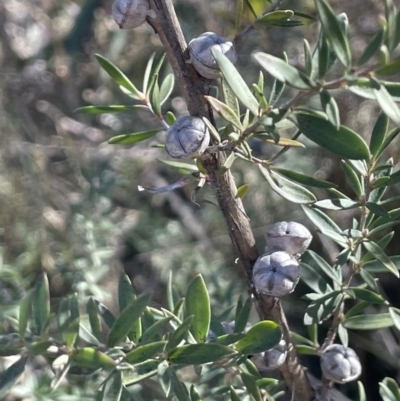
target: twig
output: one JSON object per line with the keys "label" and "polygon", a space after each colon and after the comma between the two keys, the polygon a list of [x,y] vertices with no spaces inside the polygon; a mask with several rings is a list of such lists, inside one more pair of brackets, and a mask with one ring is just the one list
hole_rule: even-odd
{"label": "twig", "polygon": [[[156,18],[148,18],[148,21],[158,34],[162,42],[191,115],[206,117],[213,122],[212,114],[208,104],[205,99],[204,87],[201,80],[193,67],[185,62],[188,58],[187,53],[187,47],[171,0],[150,0],[150,8],[155,11]],[[256,246],[255,240],[248,220],[243,213],[243,205],[241,199],[237,195],[237,188],[231,173],[229,170],[223,174],[218,173],[226,158],[224,152],[206,153],[202,155],[202,163],[207,172],[209,180],[213,187],[218,201],[219,207],[222,212],[227,225],[228,231],[236,252],[247,274],[249,286],[252,290],[252,272],[253,266],[259,255]],[[281,370],[287,386],[291,389],[295,400],[308,401],[313,400],[313,391],[309,383],[302,366],[298,361],[293,346],[289,354],[295,357],[290,357]],[[282,308],[276,304],[273,297],[263,296],[262,301],[255,294],[261,319],[267,319],[272,318],[280,324],[284,333],[290,333]],[[280,4],[281,0],[268,7],[270,10],[274,9]],[[288,335],[288,343],[292,344]]]}

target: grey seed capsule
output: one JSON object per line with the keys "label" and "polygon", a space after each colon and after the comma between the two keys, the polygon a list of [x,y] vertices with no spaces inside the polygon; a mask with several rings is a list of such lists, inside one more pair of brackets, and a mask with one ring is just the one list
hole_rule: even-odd
{"label": "grey seed capsule", "polygon": [[251,358],[252,361],[260,372],[266,372],[272,371],[277,369],[285,362],[287,354],[286,342],[282,339],[276,346],[271,349],[259,354],[255,355]]}
{"label": "grey seed capsule", "polygon": [[145,22],[148,15],[153,17],[154,12],[150,9],[149,0],[115,0],[112,7],[112,14],[114,19],[118,25],[122,29],[132,29],[137,27],[141,25]]}
{"label": "grey seed capsule", "polygon": [[310,244],[312,236],[309,230],[301,224],[296,222],[278,222],[272,225],[268,230],[266,234],[266,240],[267,242],[266,251],[285,251],[293,255],[304,253]]}
{"label": "grey seed capsule", "polygon": [[325,349],[321,356],[321,368],[325,377],[329,380],[339,383],[345,383],[354,380],[361,375],[362,367],[359,358],[353,349],[344,346],[340,344],[332,344]]}
{"label": "grey seed capsule", "polygon": [[253,269],[253,282],[257,291],[275,297],[281,297],[290,293],[293,291],[299,280],[300,276],[300,269],[298,261],[291,255],[287,252],[281,251],[276,251],[278,252],[267,253],[258,258]]}
{"label": "grey seed capsule", "polygon": [[198,37],[191,40],[188,46],[190,56],[190,60],[197,72],[202,76],[209,79],[217,79],[220,75],[220,71],[217,63],[211,51],[212,46],[218,48],[232,63],[236,63],[237,59],[237,55],[232,42],[227,39],[212,32],[206,32]]}
{"label": "grey seed capsule", "polygon": [[177,119],[175,123],[166,131],[166,150],[171,157],[180,159],[183,158],[195,158],[201,155],[205,150],[209,144],[210,138],[209,132],[204,122],[201,118],[189,116],[185,116]]}

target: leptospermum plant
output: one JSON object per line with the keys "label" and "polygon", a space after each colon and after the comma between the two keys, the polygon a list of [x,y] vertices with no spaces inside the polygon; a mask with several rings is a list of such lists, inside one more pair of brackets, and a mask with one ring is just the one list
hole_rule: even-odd
{"label": "leptospermum plant", "polygon": [[[400,182],[400,171],[392,172],[397,160],[384,160],[385,151],[400,132],[400,84],[389,80],[400,68],[400,59],[391,57],[400,41],[400,14],[390,0],[385,0],[386,18],[382,27],[356,61],[350,50],[349,22],[345,14],[336,15],[326,0],[315,0],[317,18],[295,10],[279,10],[281,1],[273,2],[262,15],[256,15],[249,0],[237,1],[237,36],[231,41],[211,33],[200,36],[189,53],[171,0],[119,1],[113,8],[117,22],[122,29],[149,23],[158,34],[174,72],[158,82],[164,56],[156,62],[153,55],[148,62],[140,91],[119,68],[101,55],[96,56],[101,66],[127,95],[138,101],[138,105],[87,106],[76,110],[83,113],[99,114],[146,108],[160,120],[160,129],[118,136],[109,140],[110,145],[133,145],[153,137],[162,130],[167,132],[164,164],[186,173],[182,180],[162,188],[139,188],[155,193],[174,189],[195,181],[199,191],[206,181],[214,190],[237,256],[247,274],[250,298],[237,302],[234,323],[226,324],[226,314],[217,317],[212,314],[206,284],[200,274],[192,279],[183,298],[174,298],[171,277],[168,287],[167,309],[149,307],[149,294],[134,295],[128,276],[121,274],[118,290],[120,315],[116,316],[96,300],[90,299],[86,306],[88,325],[81,314],[76,295],[62,300],[57,313],[51,315],[48,283],[45,274],[21,303],[18,323],[14,322],[15,332],[0,344],[2,355],[21,355],[19,359],[0,375],[0,394],[3,398],[19,379],[29,359],[41,354],[48,361],[54,374],[48,386],[54,393],[70,374],[84,375],[99,383],[98,400],[129,400],[134,383],[136,391],[149,380],[157,380],[163,392],[157,399],[175,397],[180,401],[208,399],[253,400],[274,400],[287,393],[295,401],[328,400],[333,382],[344,383],[359,378],[362,367],[357,355],[348,345],[348,331],[387,328],[400,329],[400,310],[390,306],[380,291],[376,274],[386,272],[399,278],[400,256],[388,257],[384,251],[393,236],[392,227],[398,223],[400,209],[391,208],[399,198],[384,198],[387,188]],[[242,200],[247,187],[237,188],[230,169],[238,158],[248,161],[250,168],[258,169],[272,191],[301,208],[317,231],[337,244],[340,250],[332,264],[308,249],[311,233],[297,222],[278,222],[267,234],[267,247],[264,255],[259,255]],[[234,46],[244,41],[253,28],[269,24],[289,27],[301,25],[304,20],[317,20],[321,27],[318,42],[313,46],[304,40],[304,67],[301,71],[290,65],[284,52],[280,58],[260,51],[252,55],[254,63],[261,68],[256,81],[249,88],[231,60],[236,61]],[[355,195],[351,198],[343,194],[335,184],[275,166],[282,153],[304,146],[303,137],[342,158],[343,170]],[[342,124],[333,90],[350,91],[364,98],[377,100],[381,113],[371,131],[369,144],[356,132]],[[304,318],[310,334],[309,339],[291,331],[279,298],[295,290],[299,275],[311,291],[305,297],[309,302]],[[175,84],[175,76],[191,117],[176,116],[163,107]],[[321,355],[322,377],[311,385],[297,354]],[[282,147],[269,160],[253,156],[252,137]],[[355,210],[352,226],[342,228],[326,214],[326,210]],[[385,378],[380,389],[383,400],[400,400],[400,390],[393,379]],[[180,370],[193,365],[202,385],[187,383]],[[241,31],[241,17],[245,6],[255,15],[253,23]],[[221,88],[219,97],[211,96],[208,91],[211,75]],[[249,329],[248,322],[253,304],[261,320]],[[323,344],[318,343],[318,328],[323,324],[330,326]],[[286,102],[279,101],[286,87],[295,88],[296,94]],[[275,78],[272,87],[264,85],[264,72]],[[358,381],[359,401],[366,401],[363,384]],[[326,196],[319,200],[309,188],[318,188]],[[268,371],[279,369],[280,379],[268,377]],[[141,20],[131,23],[130,11]],[[375,313],[362,313],[373,304]],[[202,69],[214,72],[202,78]],[[168,156],[179,159],[188,157],[188,161],[171,160]],[[214,123],[217,114],[221,125]],[[203,36],[205,45],[197,43]]]}

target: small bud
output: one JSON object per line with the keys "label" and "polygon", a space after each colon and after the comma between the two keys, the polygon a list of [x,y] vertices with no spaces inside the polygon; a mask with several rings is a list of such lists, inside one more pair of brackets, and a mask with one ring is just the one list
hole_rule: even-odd
{"label": "small bud", "polygon": [[277,369],[285,362],[287,354],[286,342],[282,339],[276,346],[271,349],[259,354],[255,355],[251,358],[252,361],[260,372],[267,372],[272,371]]}
{"label": "small bud", "polygon": [[180,159],[183,158],[195,158],[201,155],[205,150],[209,144],[210,138],[209,132],[204,122],[201,118],[189,116],[185,116],[177,119],[175,123],[167,130],[166,135],[167,135],[166,142],[166,150],[171,157]]}
{"label": "small bud", "polygon": [[211,51],[212,47],[218,48],[232,63],[236,63],[237,59],[237,55],[232,42],[227,39],[212,32],[206,32],[196,38],[191,40],[188,46],[190,56],[190,60],[199,75],[209,79],[217,79],[220,75],[220,69]]}
{"label": "small bud", "polygon": [[362,369],[361,364],[357,355],[353,349],[344,346],[340,344],[332,344],[325,349],[321,356],[321,368],[325,377],[329,380],[339,383],[344,383],[352,381],[360,376]]}
{"label": "small bud", "polygon": [[112,11],[113,17],[116,22],[121,29],[132,29],[137,27],[141,25],[145,22],[148,15],[154,18],[154,11],[150,9],[149,0],[115,0],[112,7]]}
{"label": "small bud", "polygon": [[286,222],[285,221],[276,223],[270,227],[266,234],[266,240],[267,242],[266,251],[285,251],[293,255],[304,253],[308,247],[312,239],[312,235],[306,227],[299,223],[295,222]]}
{"label": "small bud", "polygon": [[293,291],[299,280],[300,276],[300,270],[298,261],[291,255],[287,252],[279,251],[277,252],[267,253],[258,258],[253,269],[253,282],[257,291],[275,297],[281,297],[290,293]]}

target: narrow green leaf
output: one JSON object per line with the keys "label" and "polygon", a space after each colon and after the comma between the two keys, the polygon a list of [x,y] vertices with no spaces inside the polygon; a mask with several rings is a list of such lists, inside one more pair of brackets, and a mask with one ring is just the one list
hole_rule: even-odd
{"label": "narrow green leaf", "polygon": [[41,335],[45,334],[45,331],[47,327],[47,322],[49,317],[50,311],[50,299],[48,279],[46,274],[41,274],[38,278],[35,284],[32,300],[33,314],[34,319],[38,333]]}
{"label": "narrow green leaf", "polygon": [[104,384],[101,394],[101,401],[120,401],[121,399],[123,385],[121,372],[115,371],[107,378]]}
{"label": "narrow green leaf", "polygon": [[360,275],[366,284],[375,292],[379,292],[379,288],[374,278],[367,270],[363,268],[363,269],[360,270]]}
{"label": "narrow green leaf", "polygon": [[319,230],[323,233],[326,231],[332,231],[338,234],[342,234],[342,231],[337,224],[324,213],[318,209],[312,208],[308,206],[302,206],[303,210],[307,216]]}
{"label": "narrow green leaf", "polygon": [[371,59],[370,58],[380,49],[380,48],[383,42],[384,34],[385,34],[385,30],[386,29],[382,28],[367,45],[357,63],[358,66],[361,66]]}
{"label": "narrow green leaf", "polygon": [[259,105],[256,99],[241,76],[236,69],[229,59],[220,51],[216,48],[212,48],[211,50],[214,57],[217,62],[220,69],[224,78],[231,88],[239,100],[251,111],[253,115],[258,116],[259,112]]}
{"label": "narrow green leaf", "polygon": [[193,316],[188,316],[182,323],[169,337],[168,342],[166,348],[167,352],[177,347],[181,342],[181,341],[185,339],[188,333],[192,323],[194,316],[192,315]]}
{"label": "narrow green leaf", "polygon": [[377,88],[372,89],[376,99],[383,111],[392,121],[397,127],[400,127],[400,110],[399,108],[387,90],[384,85],[380,85],[377,81],[375,81]]}
{"label": "narrow green leaf", "polygon": [[176,118],[174,114],[170,111],[168,111],[166,115],[166,121],[170,126],[174,124],[176,120]]}
{"label": "narrow green leaf", "polygon": [[169,73],[164,79],[161,85],[159,95],[160,102],[160,106],[161,106],[167,101],[173,90],[175,82],[175,77],[173,73]]}
{"label": "narrow green leaf", "polygon": [[359,202],[355,202],[351,200],[345,199],[326,199],[324,200],[318,201],[314,203],[314,206],[325,209],[332,210],[345,210],[359,207],[360,203]]}
{"label": "narrow green leaf", "polygon": [[262,174],[266,179],[269,184],[274,191],[284,198],[292,202],[302,204],[312,203],[316,201],[315,196],[309,191],[303,187],[287,179],[283,176],[279,174],[269,170],[260,165],[259,166],[260,170]]}
{"label": "narrow green leaf", "polygon": [[243,338],[236,343],[236,349],[243,354],[254,354],[262,352],[272,348],[280,342],[282,334],[281,330],[278,324],[272,321],[266,321],[262,321],[256,324],[247,332]]}
{"label": "narrow green leaf", "polygon": [[93,335],[101,342],[103,342],[103,337],[101,323],[97,312],[98,310],[95,302],[91,296],[87,304],[87,311],[89,318],[90,325]]}
{"label": "narrow green leaf", "polygon": [[330,182],[318,179],[296,172],[297,171],[288,170],[271,166],[271,169],[292,180],[304,185],[319,188],[335,188],[338,186]]}
{"label": "narrow green leaf", "polygon": [[296,345],[295,347],[297,354],[304,355],[313,355],[317,356],[318,355],[318,351],[315,347],[306,345]]}
{"label": "narrow green leaf", "polygon": [[[376,189],[370,192],[369,201],[377,203],[384,204],[381,200],[382,197],[386,191],[387,187],[391,185],[396,181],[392,174],[393,168],[393,160],[389,159],[386,166],[376,173],[375,174],[375,180],[373,181],[371,186]],[[382,183],[384,179],[383,184]]]}
{"label": "narrow green leaf", "polygon": [[84,368],[91,369],[101,369],[99,368],[107,369],[111,369],[115,367],[116,363],[111,357],[104,353],[88,346],[83,348],[75,349],[70,353],[71,360],[77,365]]}
{"label": "narrow green leaf", "polygon": [[156,81],[158,81],[159,76],[159,72],[165,59],[166,55],[166,53],[163,53],[158,60],[156,65],[153,70],[152,68],[150,79],[147,88],[147,95],[151,92],[154,86]]}
{"label": "narrow green leaf", "polygon": [[342,343],[345,347],[348,347],[348,330],[341,324],[339,324],[338,329],[338,334],[340,339]]}
{"label": "narrow green leaf", "polygon": [[244,5],[243,0],[237,0],[236,3],[236,12],[235,27],[235,31],[237,35],[240,31],[240,28],[242,23],[243,11]]}
{"label": "narrow green leaf", "polygon": [[168,362],[164,360],[164,361],[159,364],[157,369],[157,373],[160,384],[164,392],[166,397],[168,398],[171,387],[171,372],[172,368],[170,368]]}
{"label": "narrow green leaf", "polygon": [[188,391],[185,384],[180,381],[177,375],[173,369],[171,369],[171,386],[174,393],[178,401],[191,401],[190,398]]}
{"label": "narrow green leaf", "polygon": [[377,155],[384,142],[387,131],[389,120],[386,114],[381,113],[376,122],[373,129],[371,137],[369,146],[371,154],[376,158],[376,154]]}
{"label": "narrow green leaf", "polygon": [[365,142],[358,134],[347,127],[341,126],[339,130],[336,130],[329,121],[320,116],[303,112],[295,112],[298,127],[305,136],[322,147],[342,157],[352,159],[364,159],[369,160],[369,150]]}
{"label": "narrow green leaf", "polygon": [[354,192],[357,196],[359,199],[363,194],[364,192],[360,179],[352,165],[352,164],[345,160],[341,160],[341,165],[345,173],[347,180]]}
{"label": "narrow green leaf", "polygon": [[262,397],[261,396],[260,391],[256,383],[256,378],[252,375],[245,372],[241,372],[241,376],[243,383],[248,391],[249,393],[255,401],[262,401]]}
{"label": "narrow green leaf", "polygon": [[209,329],[211,316],[210,301],[207,289],[203,279],[201,275],[196,275],[191,281],[188,286],[186,293],[185,300],[186,316],[194,316],[191,327],[191,332],[198,343],[199,342],[205,342]]}
{"label": "narrow green leaf", "polygon": [[238,198],[243,199],[246,194],[247,193],[249,188],[249,184],[245,184],[241,186],[237,189],[237,197],[240,197]]}
{"label": "narrow green leaf", "polygon": [[241,308],[237,312],[235,319],[234,333],[240,333],[244,331],[249,320],[249,318],[252,306],[252,299],[253,298],[249,297]]}
{"label": "narrow green leaf", "polygon": [[312,77],[318,73],[318,78],[323,79],[326,74],[332,66],[336,60],[336,55],[332,52],[324,34],[321,29],[318,47],[314,53],[315,57],[313,57],[314,62],[313,67],[314,66]]}
{"label": "narrow green leaf", "polygon": [[327,116],[330,123],[338,130],[340,129],[340,120],[339,109],[335,100],[330,94],[327,90],[324,89],[320,91],[320,99],[322,107]]}
{"label": "narrow green leaf", "polygon": [[273,84],[271,90],[270,96],[268,102],[271,106],[275,105],[276,103],[280,98],[285,88],[285,83],[275,79]]}
{"label": "narrow green leaf", "polygon": [[313,63],[312,54],[309,42],[305,39],[303,39],[304,52],[305,60],[305,72],[308,77],[311,77],[313,69]]}
{"label": "narrow green leaf", "polygon": [[390,175],[389,180],[386,182],[386,186],[388,186],[396,184],[399,182],[400,182],[400,170],[398,170],[398,171]]}
{"label": "narrow green leaf", "polygon": [[[120,313],[136,298],[133,290],[131,281],[126,273],[122,272],[119,278],[118,287],[118,301],[119,309]],[[133,329],[128,335],[129,339],[136,343],[142,334],[142,325],[140,319],[138,319]]]}
{"label": "narrow green leaf", "polygon": [[361,313],[366,307],[370,305],[370,303],[365,301],[363,301],[358,303],[350,309],[349,310],[345,315],[346,320],[347,319],[353,316],[355,316]]}
{"label": "narrow green leaf", "polygon": [[365,390],[363,385],[361,381],[357,381],[358,393],[358,400],[356,401],[367,401]]}
{"label": "narrow green leaf", "polygon": [[190,389],[190,393],[191,401],[201,401],[200,395],[199,394],[197,390],[193,384],[192,384]]}
{"label": "narrow green leaf", "polygon": [[114,81],[118,84],[126,89],[133,94],[135,98],[139,99],[143,99],[144,97],[143,93],[140,92],[126,76],[122,71],[111,62],[104,57],[96,53],[95,56],[101,66]]}
{"label": "narrow green leaf", "polygon": [[93,114],[116,113],[118,112],[129,111],[137,109],[148,109],[147,106],[141,105],[111,105],[109,106],[87,106],[78,108],[74,110],[74,113]]}
{"label": "narrow green leaf", "polygon": [[190,344],[179,347],[174,349],[168,353],[168,361],[171,363],[189,365],[203,364],[216,361],[226,356],[234,354],[235,352],[232,348],[212,342],[210,343]]}
{"label": "narrow green leaf", "polygon": [[258,18],[258,17],[252,6],[250,2],[250,0],[245,0],[243,1],[247,4],[246,5],[251,13],[254,17],[254,18]]}
{"label": "narrow green leaf", "polygon": [[387,25],[386,39],[385,42],[390,52],[394,51],[397,44],[396,41],[396,29],[397,31],[396,22],[396,13],[397,11],[392,0],[385,0],[385,14]]}
{"label": "narrow green leaf", "polygon": [[161,111],[160,94],[160,90],[159,85],[157,80],[156,80],[153,86],[150,99],[151,104],[154,114],[159,117],[161,116]]}
{"label": "narrow green leaf", "polygon": [[182,170],[186,170],[190,172],[190,173],[194,172],[198,172],[199,170],[197,166],[198,165],[182,162],[172,161],[168,160],[156,159],[160,162],[168,166],[168,167],[172,167],[173,169]]}
{"label": "narrow green leaf", "polygon": [[26,330],[28,326],[32,313],[32,301],[33,293],[32,291],[28,291],[20,302],[19,311],[18,322],[19,330],[19,334],[22,339],[25,337]]}
{"label": "narrow green leaf", "polygon": [[109,144],[128,145],[132,145],[150,138],[157,134],[161,130],[157,129],[159,130],[154,130],[135,133],[115,136],[108,141]]}
{"label": "narrow green leaf", "polygon": [[380,313],[382,314],[377,314],[359,315],[350,317],[345,319],[343,323],[344,327],[348,329],[359,330],[373,330],[390,327],[394,324],[392,319],[389,313]]}
{"label": "narrow green leaf", "polygon": [[239,396],[237,394],[235,390],[231,385],[230,387],[230,393],[231,401],[241,401]]}
{"label": "narrow green leaf", "polygon": [[367,289],[355,287],[349,287],[344,291],[348,292],[347,291],[353,292],[358,299],[369,302],[371,304],[376,304],[387,303],[387,302],[381,295],[377,294],[374,292]]}
{"label": "narrow green leaf", "polygon": [[304,324],[307,325],[314,324],[318,324],[332,314],[336,308],[339,302],[342,297],[341,291],[333,291],[311,302],[304,317]]}
{"label": "narrow green leaf", "polygon": [[118,285],[118,300],[120,314],[135,298],[131,282],[129,278],[125,272],[121,272]]}
{"label": "narrow green leaf", "polygon": [[238,128],[240,131],[244,129],[243,128],[239,118],[236,114],[229,106],[215,98],[211,96],[204,96],[206,99],[210,104],[214,111],[216,111],[224,120]]}
{"label": "narrow green leaf", "polygon": [[142,381],[143,380],[153,376],[157,374],[157,370],[160,363],[160,360],[150,359],[146,361],[139,363],[135,365],[129,370],[123,371],[123,383],[126,387]]}
{"label": "narrow green leaf", "polygon": [[116,320],[111,328],[108,338],[107,343],[108,347],[113,347],[120,342],[124,340],[128,333],[134,328],[137,321],[143,312],[147,305],[150,299],[150,294],[143,294],[134,300],[127,306]]}
{"label": "narrow green leaf", "polygon": [[[397,401],[400,399],[400,395],[398,399],[395,394],[396,393],[393,393],[392,389],[389,388],[385,382],[385,381],[390,378],[385,378],[383,382],[379,383],[379,393],[382,398],[383,401]],[[397,386],[397,382],[395,385]],[[398,393],[398,391],[395,392]]]}
{"label": "narrow green leaf", "polygon": [[305,255],[310,256],[312,260],[321,270],[322,271],[330,278],[334,281],[341,283],[340,282],[340,278],[341,278],[340,274],[333,269],[322,257],[315,252],[310,250],[307,250]]}
{"label": "narrow green leaf", "polygon": [[396,308],[392,307],[389,307],[389,313],[391,316],[394,324],[399,331],[400,331],[400,310]]}
{"label": "narrow green leaf", "polygon": [[238,341],[244,337],[246,335],[242,333],[234,333],[232,334],[224,334],[217,337],[213,342],[223,345],[228,346],[226,345],[230,345]]}
{"label": "narrow green leaf", "polygon": [[165,329],[172,318],[173,317],[167,317],[159,320],[158,320],[150,326],[146,328],[146,329],[141,336],[137,342],[141,345],[146,344],[155,340],[159,340],[163,334]]}
{"label": "narrow green leaf", "polygon": [[8,393],[14,386],[18,379],[24,371],[27,362],[27,358],[21,357],[18,361],[14,363],[10,366],[4,371],[0,373],[0,398],[5,399]]}
{"label": "narrow green leaf", "polygon": [[152,53],[147,63],[145,71],[142,85],[143,87],[143,93],[147,95],[148,97],[148,90],[151,89],[149,85],[150,80],[150,76],[151,72],[155,57],[155,53]]}
{"label": "narrow green leaf", "polygon": [[340,61],[347,69],[351,66],[351,54],[349,45],[348,40],[344,34],[336,17],[331,7],[326,0],[315,0],[316,7],[319,15],[325,37]]}
{"label": "narrow green leaf", "polygon": [[219,170],[219,174],[222,175],[226,173],[232,166],[234,162],[236,159],[236,154],[233,152],[231,152]]}
{"label": "narrow green leaf", "polygon": [[136,364],[147,360],[154,357],[163,351],[167,342],[165,341],[158,341],[160,342],[155,342],[137,347],[128,353],[125,358],[124,361],[132,364]]}
{"label": "narrow green leaf", "polygon": [[397,74],[400,68],[400,57],[397,57],[393,59],[388,63],[382,67],[381,67],[376,70],[375,71],[375,75],[378,76],[387,77],[392,75]]}
{"label": "narrow green leaf", "polygon": [[392,261],[385,253],[380,246],[375,243],[371,241],[365,241],[367,242],[363,242],[363,244],[367,251],[369,252],[378,260],[391,272],[397,277],[399,277],[399,272],[396,267],[394,263]]}
{"label": "narrow green leaf", "polygon": [[307,90],[311,88],[311,86],[307,77],[295,68],[286,63],[284,60],[262,52],[258,52],[253,55],[254,59],[269,73],[275,78],[280,81],[288,84],[298,89],[303,90]]}
{"label": "narrow green leaf", "polygon": [[390,215],[388,211],[382,206],[376,203],[372,202],[366,202],[365,205],[370,211],[379,216],[383,216],[389,218],[390,218]]}
{"label": "narrow green leaf", "polygon": [[259,17],[254,23],[257,27],[259,25],[264,25],[273,24],[277,22],[282,21],[290,20],[291,17],[293,17],[294,13],[292,10],[276,10],[278,11],[273,11],[265,14]]}
{"label": "narrow green leaf", "polygon": [[307,264],[302,262],[301,265],[301,280],[311,288],[315,292],[320,294],[324,294],[328,291],[331,293],[332,289],[327,283],[320,275],[317,271]]}

